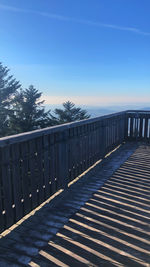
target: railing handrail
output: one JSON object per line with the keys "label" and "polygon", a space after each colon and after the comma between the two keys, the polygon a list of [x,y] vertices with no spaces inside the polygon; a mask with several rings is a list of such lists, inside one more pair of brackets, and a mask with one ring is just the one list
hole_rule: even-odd
{"label": "railing handrail", "polygon": [[117,116],[127,114],[125,113],[129,111],[124,111],[120,112],[114,113],[108,115],[98,116],[94,118],[87,119],[73,122],[62,124],[60,125],[52,126],[45,128],[31,131],[17,134],[0,138],[0,147],[2,147],[6,145],[13,144],[20,142],[31,140],[31,139],[53,133],[65,131],[65,130],[80,126],[84,126],[84,125],[93,123],[99,121],[112,118]]}
{"label": "railing handrail", "polygon": [[124,111],[127,113],[150,113],[150,110],[126,110],[128,111]]}
{"label": "railing handrail", "polygon": [[38,137],[42,135],[46,135],[52,133],[60,132],[70,128],[77,127],[83,125],[92,123],[117,116],[125,114],[133,113],[131,114],[137,113],[141,113],[146,114],[150,113],[150,111],[138,110],[127,110],[125,111],[114,113],[112,113],[108,115],[99,116],[92,118],[79,121],[72,122],[54,126],[52,126],[45,128],[17,134],[0,138],[0,147],[2,147],[8,144],[12,144],[16,143],[20,141],[22,142],[25,141],[30,140],[33,138],[34,138]]}

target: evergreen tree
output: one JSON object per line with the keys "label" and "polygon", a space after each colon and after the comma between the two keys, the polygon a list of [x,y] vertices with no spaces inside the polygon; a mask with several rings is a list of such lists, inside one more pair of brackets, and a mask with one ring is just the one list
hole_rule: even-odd
{"label": "evergreen tree", "polygon": [[14,114],[11,116],[10,123],[12,129],[14,133],[18,133],[22,132],[31,131],[37,129],[46,127],[51,125],[52,123],[50,117],[50,111],[45,112],[45,108],[41,105],[45,102],[40,100],[42,93],[37,90],[33,85],[30,85],[28,89],[22,90],[16,94],[13,103]]}
{"label": "evergreen tree", "polygon": [[3,66],[1,62],[0,64],[0,137],[11,134],[11,130],[9,127],[9,117],[12,113],[13,112],[11,109],[12,101],[16,92],[21,86],[19,82],[14,79],[12,75],[9,75],[9,70],[8,68]]}
{"label": "evergreen tree", "polygon": [[55,109],[54,112],[56,116],[52,116],[52,118],[56,125],[57,124],[61,124],[69,122],[77,121],[90,118],[90,115],[87,114],[87,111],[78,107],[75,107],[75,104],[69,101],[63,103],[63,109]]}

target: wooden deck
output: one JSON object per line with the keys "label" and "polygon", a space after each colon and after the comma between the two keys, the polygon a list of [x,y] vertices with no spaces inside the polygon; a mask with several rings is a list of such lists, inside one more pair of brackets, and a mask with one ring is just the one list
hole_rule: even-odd
{"label": "wooden deck", "polygon": [[31,266],[35,267],[58,266],[66,267],[79,266],[150,266],[150,146],[144,144],[126,143],[96,166],[75,183],[50,202],[34,213],[27,220],[23,219],[7,231],[0,236],[0,267],[15,266]]}

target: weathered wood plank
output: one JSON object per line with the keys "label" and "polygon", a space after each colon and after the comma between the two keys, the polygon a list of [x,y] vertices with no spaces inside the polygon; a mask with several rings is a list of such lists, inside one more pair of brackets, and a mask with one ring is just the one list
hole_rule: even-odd
{"label": "weathered wood plank", "polygon": [[37,159],[36,141],[34,138],[33,140],[29,141],[29,167],[30,183],[30,193],[29,197],[31,198],[32,205],[32,209],[34,209],[39,203],[38,204],[37,184],[37,179],[38,181],[37,174],[37,162],[36,157]]}
{"label": "weathered wood plank", "polygon": [[50,150],[50,144],[49,135],[47,135],[43,137],[43,154],[44,152],[43,157],[43,174],[44,180],[43,184],[44,194],[45,199],[49,198],[51,194],[51,186],[49,182],[50,180],[50,157],[51,159]]}
{"label": "weathered wood plank", "polygon": [[106,122],[104,119],[102,122],[102,131],[101,142],[102,154],[102,158],[105,156],[106,152]]}
{"label": "weathered wood plank", "polygon": [[147,137],[148,131],[148,117],[146,115],[145,120],[145,125],[144,134],[144,138],[147,139],[148,135]]}
{"label": "weathered wood plank", "polygon": [[5,224],[6,228],[10,227],[15,221],[15,215],[12,206],[14,204],[13,193],[11,177],[11,173],[10,162],[11,161],[10,154],[10,146],[5,146],[1,151],[1,159],[2,163],[1,172],[1,179],[3,195],[4,211],[3,211],[5,218]]}
{"label": "weathered wood plank", "polygon": [[24,212],[24,215],[28,214],[31,210],[32,209],[31,202],[31,198],[29,196],[31,192],[30,174],[29,171],[29,160],[30,156],[29,151],[29,147],[28,142],[22,142],[20,145],[20,151],[21,163],[21,167],[22,185],[22,192],[23,196],[22,200]]}
{"label": "weathered wood plank", "polygon": [[64,131],[63,133],[62,131],[61,137],[61,141],[59,153],[59,165],[60,163],[59,168],[60,172],[59,175],[60,181],[61,179],[60,187],[65,189],[65,187],[66,189],[69,181],[68,176],[69,172],[68,171],[68,141],[67,143],[68,137],[68,131]]}
{"label": "weathered wood plank", "polygon": [[139,138],[140,140],[143,136],[143,115],[140,119],[140,125],[139,134]]}
{"label": "weathered wood plank", "polygon": [[49,183],[51,187],[51,194],[55,193],[56,191],[55,175],[55,138],[53,133],[51,136],[50,134],[50,146],[49,150],[50,156],[50,172]]}
{"label": "weathered wood plank", "polygon": [[130,139],[133,139],[133,135],[134,131],[133,127],[134,125],[133,126],[134,122],[134,118],[132,116],[130,119]]}
{"label": "weathered wood plank", "polygon": [[15,221],[17,221],[22,218],[24,214],[23,211],[23,205],[21,199],[22,201],[23,196],[22,187],[21,170],[20,166],[21,162],[21,157],[20,153],[19,144],[15,144],[10,146],[11,164],[11,176],[12,182],[13,200],[13,206],[15,213]]}
{"label": "weathered wood plank", "polygon": [[126,112],[126,114],[123,114],[124,126],[124,135],[123,139],[126,140],[129,138],[129,129],[130,131],[129,126],[129,116]]}
{"label": "weathered wood plank", "polygon": [[44,195],[44,189],[43,187],[44,183],[43,166],[43,138],[42,136],[38,138],[36,138],[36,165],[37,163],[36,168],[37,184],[37,191],[38,203],[40,204],[45,200]]}

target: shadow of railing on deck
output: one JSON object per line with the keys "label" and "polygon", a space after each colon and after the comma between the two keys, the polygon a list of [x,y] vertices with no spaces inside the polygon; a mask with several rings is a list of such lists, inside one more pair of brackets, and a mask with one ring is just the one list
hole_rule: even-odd
{"label": "shadow of railing on deck", "polygon": [[[96,192],[88,202],[81,208],[57,234],[44,249],[40,251],[38,257],[28,264],[31,266],[42,266],[46,263],[50,266],[54,264],[61,266],[80,266],[84,265],[93,266],[149,266],[150,258],[150,238],[149,227],[150,213],[149,209],[150,199],[149,193],[150,185],[150,176],[144,168],[145,164],[143,163],[140,164],[143,170],[141,177],[141,172],[139,166],[140,161],[137,159],[141,159],[141,152],[144,157],[147,153],[145,149],[139,148],[134,153],[113,175],[103,186],[100,190]],[[135,159],[135,164],[133,165],[130,173],[129,167]],[[147,167],[150,160],[150,155],[147,162]],[[38,265],[40,261],[41,265]]]}

